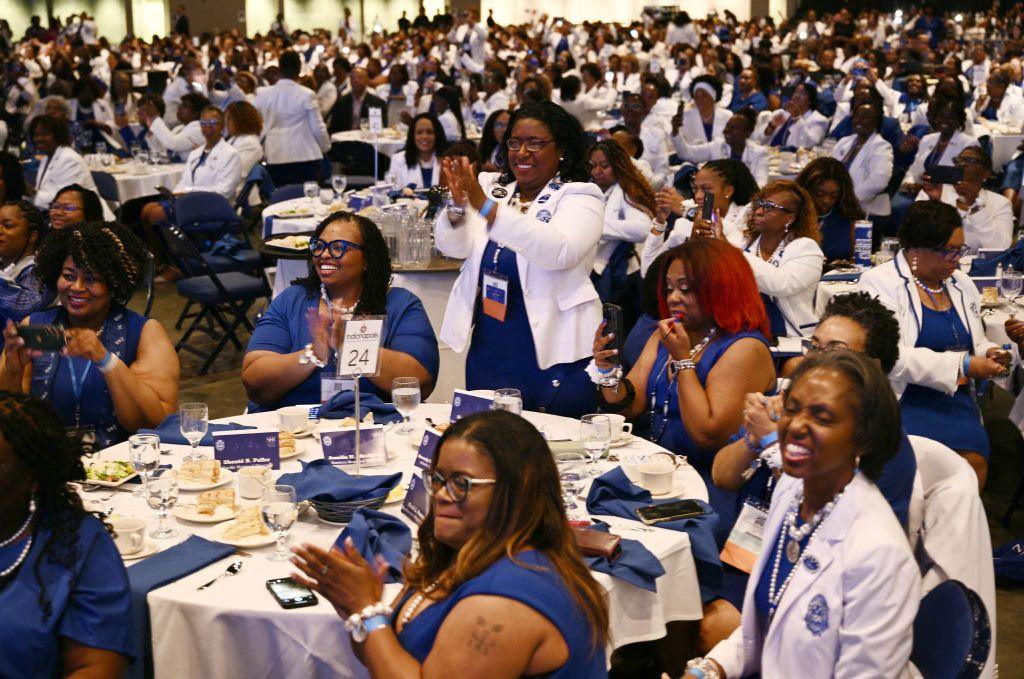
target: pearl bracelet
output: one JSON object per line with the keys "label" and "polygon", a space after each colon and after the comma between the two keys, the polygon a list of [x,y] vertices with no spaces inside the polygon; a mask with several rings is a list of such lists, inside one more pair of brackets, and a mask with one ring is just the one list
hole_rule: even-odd
{"label": "pearl bracelet", "polygon": [[369,632],[373,631],[382,627],[380,621],[374,618],[384,618],[384,623],[387,624],[387,620],[392,614],[393,610],[382,602],[365,607],[361,612],[350,615],[344,622],[344,627],[352,636],[353,640],[359,643],[365,640]]}
{"label": "pearl bracelet", "polygon": [[685,370],[691,370],[696,368],[695,362],[691,359],[683,359],[677,360],[670,361],[670,365],[672,366],[673,370],[677,372]]}
{"label": "pearl bracelet", "polygon": [[319,368],[323,368],[326,367],[326,362],[319,359],[316,355],[313,349],[313,345],[310,343],[305,346],[304,352],[298,359],[299,363],[305,365],[312,364]]}

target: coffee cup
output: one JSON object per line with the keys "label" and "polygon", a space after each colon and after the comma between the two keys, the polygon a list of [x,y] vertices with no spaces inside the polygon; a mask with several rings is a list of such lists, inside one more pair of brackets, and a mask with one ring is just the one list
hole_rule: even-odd
{"label": "coffee cup", "polygon": [[144,541],[145,522],[139,519],[126,517],[114,519],[111,523],[115,533],[115,544],[119,552],[123,555],[128,555],[136,553],[143,549]]}
{"label": "coffee cup", "polygon": [[618,442],[623,436],[623,434],[631,434],[633,424],[626,421],[624,415],[604,413],[604,415],[610,420],[611,438],[613,443]]}
{"label": "coffee cup", "polygon": [[282,408],[277,411],[280,429],[294,434],[304,433],[309,428],[309,409],[305,406],[291,406]]}
{"label": "coffee cup", "polygon": [[658,453],[650,457],[647,462],[639,466],[641,485],[653,495],[664,495],[671,492],[673,485],[673,480],[675,471],[679,465],[669,453]]}
{"label": "coffee cup", "polygon": [[249,499],[257,499],[261,498],[264,490],[271,482],[271,469],[267,466],[254,466],[252,467],[242,467],[238,472],[238,483],[239,493],[242,498]]}

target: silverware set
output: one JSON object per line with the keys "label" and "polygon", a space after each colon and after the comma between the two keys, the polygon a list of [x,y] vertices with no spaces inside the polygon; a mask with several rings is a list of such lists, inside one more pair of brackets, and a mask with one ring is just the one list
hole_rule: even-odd
{"label": "silverware set", "polygon": [[208,582],[196,588],[196,591],[200,591],[210,587],[222,578],[229,577],[237,574],[241,569],[243,565],[243,561],[240,559],[235,559],[227,568],[224,572]]}

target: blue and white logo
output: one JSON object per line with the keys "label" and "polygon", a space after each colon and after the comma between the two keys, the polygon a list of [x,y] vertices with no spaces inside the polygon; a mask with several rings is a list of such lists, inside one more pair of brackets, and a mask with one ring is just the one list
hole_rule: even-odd
{"label": "blue and white logo", "polygon": [[562,185],[561,183],[554,181],[553,181],[548,184],[549,188],[556,191],[561,189]]}
{"label": "blue and white logo", "polygon": [[332,444],[332,440],[331,436],[326,435],[322,437],[322,445],[325,447],[330,447]]}
{"label": "blue and white logo", "polygon": [[539,204],[543,204],[547,202],[550,198],[550,194],[545,193],[538,198],[537,201]]}
{"label": "blue and white logo", "polygon": [[541,210],[536,215],[537,219],[541,221],[547,223],[551,221],[552,215],[549,210]]}
{"label": "blue and white logo", "polygon": [[225,448],[225,442],[222,440],[217,440],[215,444],[215,447],[218,452],[223,452]]}
{"label": "blue and white logo", "polygon": [[806,555],[803,560],[803,564],[808,570],[812,572],[816,572],[820,566],[818,560],[812,555]]}
{"label": "blue and white logo", "polygon": [[828,617],[829,613],[827,602],[821,594],[814,596],[809,604],[805,618],[805,622],[808,629],[815,636],[821,636],[828,629],[829,623]]}
{"label": "blue and white logo", "polygon": [[501,199],[506,197],[508,193],[506,189],[501,187],[494,187],[491,193],[492,197]]}

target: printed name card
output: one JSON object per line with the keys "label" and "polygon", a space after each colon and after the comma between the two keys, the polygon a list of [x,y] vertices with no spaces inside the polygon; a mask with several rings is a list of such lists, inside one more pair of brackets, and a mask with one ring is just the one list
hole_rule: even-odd
{"label": "printed name card", "polygon": [[425,430],[419,446],[415,462],[415,466],[420,469],[425,470],[429,469],[441,438],[441,433],[433,429],[429,428]]}
{"label": "printed name card", "polygon": [[225,468],[235,471],[243,467],[258,466],[269,466],[275,470],[280,468],[280,458],[278,430],[260,430],[228,431],[213,433],[214,445],[214,456]]}
{"label": "printed name card", "polygon": [[432,429],[426,429],[420,443],[414,466],[421,471],[413,475],[401,510],[403,514],[410,518],[418,524],[422,522],[429,510],[429,499],[422,473],[429,469],[441,437],[440,433]]}
{"label": "printed name card", "polygon": [[[346,466],[355,465],[356,461],[355,452],[357,431],[355,427],[341,427],[335,430],[320,430],[321,445],[325,459],[331,464],[337,466]],[[362,426],[359,431],[361,464],[365,466],[379,466],[386,463],[386,451],[384,438],[383,425]]]}
{"label": "printed name card", "polygon": [[450,422],[455,422],[469,415],[490,410],[494,401],[493,397],[486,397],[466,391],[455,389],[453,396],[453,401],[450,418]]}

